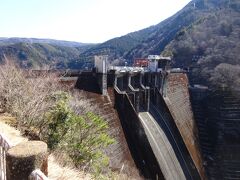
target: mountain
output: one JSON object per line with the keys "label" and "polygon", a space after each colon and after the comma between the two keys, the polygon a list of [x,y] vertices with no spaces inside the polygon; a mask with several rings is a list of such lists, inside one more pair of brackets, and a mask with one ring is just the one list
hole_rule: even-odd
{"label": "mountain", "polygon": [[127,35],[115,38],[107,41],[101,44],[95,46],[89,49],[83,53],[81,54],[81,58],[93,57],[95,55],[99,55],[103,54],[104,55],[108,55],[110,60],[113,60],[122,57],[124,57],[128,51],[140,44],[145,40],[147,39],[147,37],[151,35],[155,30],[155,26],[151,26],[151,27],[135,32],[127,34]]}
{"label": "mountain", "polygon": [[45,39],[29,38],[6,38],[0,37],[0,45],[7,44],[25,43],[33,44],[34,43],[38,43],[54,45],[69,47],[78,47],[82,46],[91,45],[91,44],[76,42],[60,40],[49,39]]}
{"label": "mountain", "polygon": [[46,65],[50,66],[52,68],[62,69],[63,68],[82,68],[85,62],[84,61],[80,62],[79,59],[80,54],[95,45],[93,44],[86,44],[82,43],[65,41],[61,41],[49,39],[23,38],[0,38],[0,61],[2,61],[6,58],[16,61],[21,67],[25,68],[32,67],[37,68]]}
{"label": "mountain", "polygon": [[[159,54],[170,41],[173,40],[178,31],[185,27],[190,25],[193,22],[199,18],[195,15],[195,11],[193,7],[193,2],[190,2],[187,6],[173,16],[158,24],[139,31],[133,32],[121,37],[114,38],[101,44],[92,45],[73,42],[59,41],[49,39],[21,38],[0,38],[0,59],[4,55],[11,55],[10,57],[20,61],[25,66],[40,65],[43,63],[53,64],[62,68],[66,67],[75,68],[80,68],[84,62],[88,62],[93,60],[94,55],[108,55],[110,60],[118,64],[128,60],[130,65],[132,60],[134,57],[145,57],[149,54]],[[70,61],[70,65],[66,63]]]}
{"label": "mountain", "polygon": [[240,50],[240,0],[211,0],[207,1],[196,1],[199,2],[205,2],[202,4],[204,15],[189,26],[179,31],[172,42],[168,44],[162,54],[173,55],[174,66],[191,69],[190,74],[192,83],[201,83],[210,86],[214,88],[219,87],[228,87],[232,89],[240,89],[240,58],[239,54]]}
{"label": "mountain", "polygon": [[199,14],[195,14],[196,9],[194,9],[194,3],[190,2],[187,6],[171,17],[158,24],[139,31],[133,32],[121,37],[115,38],[98,45],[94,47],[89,49],[81,54],[80,58],[85,59],[91,57],[95,55],[102,54],[108,55],[110,60],[125,59],[131,63],[131,60],[136,57],[146,57],[150,54],[159,54],[170,41],[174,38],[178,31],[187,26],[188,26],[199,18]]}
{"label": "mountain", "polygon": [[90,59],[95,55],[99,55],[103,54],[108,55],[110,60],[115,64],[120,64],[127,60],[131,64],[133,59],[137,57],[146,57],[150,54],[160,54],[173,57],[173,66],[185,68],[191,70],[190,78],[192,83],[198,83],[210,86],[225,86],[233,88],[240,88],[240,58],[239,54],[240,50],[240,0],[193,0],[181,10],[171,17],[158,24],[142,30],[131,33],[121,37],[115,38],[93,47],[84,52],[80,56],[80,60],[86,59]]}
{"label": "mountain", "polygon": [[80,55],[84,59],[95,55],[102,54],[109,55],[110,60],[121,58],[130,61],[134,58],[139,57],[146,57],[150,54],[160,54],[169,43],[185,29],[193,24],[198,22],[205,17],[206,19],[209,14],[213,14],[218,9],[223,8],[223,9],[227,6],[236,10],[238,7],[236,4],[238,0],[193,0],[181,10],[171,17],[163,21],[158,24],[142,30],[130,33],[124,36],[112,39],[89,49]]}
{"label": "mountain", "polygon": [[[181,10],[174,15],[156,25],[112,39],[100,44],[86,44],[74,42],[59,41],[48,39],[4,38],[0,38],[0,60],[6,56],[18,61],[23,67],[36,66],[40,66],[47,63],[56,68],[83,68],[92,63],[94,55],[108,55],[110,61],[114,64],[123,64],[126,60],[130,65],[135,57],[146,57],[150,54],[161,54],[173,57],[174,66],[191,69],[191,79],[193,83],[199,83],[215,85],[219,82],[227,86],[230,84],[239,84],[239,50],[240,9],[239,0],[193,0]],[[227,79],[226,74],[232,78]]]}

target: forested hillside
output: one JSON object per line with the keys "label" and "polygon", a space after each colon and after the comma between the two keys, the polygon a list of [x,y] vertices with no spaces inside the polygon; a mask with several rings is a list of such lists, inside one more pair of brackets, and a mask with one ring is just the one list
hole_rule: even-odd
{"label": "forested hillside", "polygon": [[175,36],[178,31],[185,27],[189,25],[197,19],[198,19],[198,16],[194,15],[195,13],[193,6],[193,2],[190,2],[188,5],[173,16],[163,21],[156,25],[151,26],[142,30],[130,33],[124,36],[115,38],[98,45],[94,47],[89,49],[80,55],[80,59],[88,59],[94,55],[103,54],[108,55],[110,60],[119,63],[124,60],[129,62],[131,64],[133,58],[138,57],[146,57],[150,54],[159,54],[164,48]]}
{"label": "forested hillside", "polygon": [[79,55],[86,50],[95,44],[86,44],[74,42],[63,41],[44,39],[39,39],[17,38],[0,38],[0,62],[7,58],[15,61],[23,68],[27,68],[32,67],[36,68],[41,67],[46,65],[52,68],[80,68],[84,65],[84,61],[80,62],[79,59]]}
{"label": "forested hillside", "polygon": [[234,88],[240,88],[240,58],[239,54],[240,50],[240,1],[234,0],[229,1],[227,0],[209,0],[211,1],[206,1],[204,5],[206,9],[203,16],[189,26],[180,31],[172,42],[167,46],[162,54],[173,55],[174,66],[186,68],[190,68],[192,76],[192,81],[195,83],[200,83],[218,87],[221,86]]}

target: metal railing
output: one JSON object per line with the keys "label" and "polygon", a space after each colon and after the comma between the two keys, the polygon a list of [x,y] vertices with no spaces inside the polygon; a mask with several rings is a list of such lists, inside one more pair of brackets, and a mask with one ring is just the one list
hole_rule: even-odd
{"label": "metal railing", "polygon": [[[7,180],[6,175],[6,153],[9,149],[13,147],[13,144],[9,141],[7,137],[0,133],[0,180]],[[48,179],[41,170],[37,169],[30,174],[30,179],[33,180],[48,180]]]}

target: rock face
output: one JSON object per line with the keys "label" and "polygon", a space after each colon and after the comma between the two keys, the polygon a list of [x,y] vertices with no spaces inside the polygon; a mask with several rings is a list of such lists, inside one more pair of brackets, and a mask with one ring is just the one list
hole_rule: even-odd
{"label": "rock face", "polygon": [[203,163],[199,147],[199,144],[197,134],[197,129],[195,121],[193,117],[193,116],[188,88],[188,79],[186,74],[182,73],[172,73],[167,76],[165,85],[164,89],[164,99],[169,109],[177,127],[189,152],[192,159],[201,177],[204,178],[204,172]]}
{"label": "rock face", "polygon": [[6,163],[7,179],[11,180],[20,179],[18,180],[23,180],[28,179],[29,175],[36,169],[40,169],[46,176],[48,172],[47,170],[48,168],[48,163],[47,158],[48,160],[47,144],[41,141],[28,141],[19,144],[9,149],[6,155]]}

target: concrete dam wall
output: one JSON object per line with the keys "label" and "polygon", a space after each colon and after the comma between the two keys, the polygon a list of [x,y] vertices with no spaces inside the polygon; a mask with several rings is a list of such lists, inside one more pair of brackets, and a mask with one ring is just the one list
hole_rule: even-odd
{"label": "concrete dam wall", "polygon": [[[110,129],[110,135],[114,137],[116,141],[116,143],[112,145],[107,149],[107,153],[110,158],[110,168],[114,170],[118,170],[122,169],[122,172],[130,175],[136,178],[140,178],[136,167],[127,143],[119,117],[117,112],[114,107],[115,101],[115,97],[113,88],[109,87],[108,90],[108,96],[102,96],[100,88],[98,82],[97,74],[90,72],[85,72],[80,74],[75,86],[75,88],[79,89],[87,99],[89,99],[93,105],[100,107],[99,112],[95,112],[108,121]],[[110,80],[110,75],[109,78]]]}
{"label": "concrete dam wall", "polygon": [[192,158],[191,158],[189,150],[188,150],[186,145],[177,126],[169,109],[162,96],[158,90],[155,90],[155,96],[153,100],[151,101],[150,106],[150,111],[149,111],[154,118],[158,124],[164,131],[170,143],[181,166],[183,172],[184,172],[186,179],[200,179],[200,175]]}
{"label": "concrete dam wall", "polygon": [[[170,73],[165,76],[162,73],[152,74],[147,73],[143,76],[139,74],[135,76],[126,74],[115,79],[116,75],[113,73],[107,73],[107,86],[108,96],[100,96],[102,85],[99,85],[103,76],[93,72],[88,72],[80,74],[77,84],[77,87],[85,93],[88,98],[93,99],[94,103],[98,104],[104,108],[103,112],[111,125],[111,132],[117,138],[117,144],[109,154],[112,161],[112,165],[119,169],[124,161],[128,161],[135,164],[143,177],[150,179],[204,179],[204,174],[201,156],[198,147],[198,140],[189,100],[187,76],[183,73]],[[180,85],[177,83],[179,79],[183,79]],[[116,85],[117,89],[113,90]],[[148,90],[145,86],[149,86]]]}
{"label": "concrete dam wall", "polygon": [[156,158],[154,155],[153,151],[146,134],[144,130],[144,128],[132,103],[130,99],[127,94],[119,94],[119,93],[115,91],[115,96],[116,100],[115,103],[115,107],[119,113],[119,115],[129,147],[135,162],[140,172],[144,177],[144,178],[151,179],[164,179],[164,177],[159,166]]}
{"label": "concrete dam wall", "polygon": [[[240,124],[240,93],[236,90],[230,92],[226,90],[216,91],[211,91],[206,87],[198,85],[190,88],[190,94],[188,79],[187,75],[180,69],[171,69],[167,70],[159,69],[155,71],[139,71],[133,67],[121,67],[115,71],[101,74],[94,72],[83,73],[79,76],[78,87],[84,91],[87,97],[93,99],[93,102],[103,107],[102,111],[112,128],[110,132],[115,135],[118,142],[114,149],[110,154],[113,161],[112,165],[119,168],[122,162],[127,160],[136,166],[144,178],[153,179],[220,179],[233,180],[240,179],[240,136],[239,132]],[[108,95],[102,96],[100,94],[105,94],[107,90]]]}
{"label": "concrete dam wall", "polygon": [[165,133],[164,128],[158,125],[158,123],[154,117],[148,112],[140,112],[139,114],[139,118],[144,128],[146,135],[147,136],[152,149],[155,156],[157,160],[162,172],[163,172],[165,179],[185,179],[185,176],[174,150],[173,147],[169,141],[167,136]]}
{"label": "concrete dam wall", "polygon": [[199,139],[201,151],[204,159],[204,164],[206,171],[208,179],[214,179],[233,180],[240,179],[240,135],[239,131],[240,127],[240,100],[239,91],[217,91],[213,92],[207,89],[197,88],[191,88],[191,99],[193,106],[194,114],[197,125],[199,135]]}
{"label": "concrete dam wall", "polygon": [[192,110],[191,105],[189,92],[188,87],[189,86],[188,79],[187,75],[184,73],[172,73],[167,76],[164,87],[164,92],[163,96],[166,103],[170,111],[176,125],[188,150],[193,160],[196,167],[202,178],[204,178],[204,171],[202,157],[200,151],[199,143],[198,138],[198,132],[196,124],[194,119]]}
{"label": "concrete dam wall", "polygon": [[[144,132],[146,135],[158,163],[165,179],[175,179],[173,176],[184,179],[204,179],[203,171],[199,151],[197,156],[200,159],[193,159],[195,148],[192,153],[188,150],[192,148],[192,144],[186,144],[185,141],[194,142],[194,136],[190,129],[181,130],[191,134],[191,136],[183,137],[180,132],[180,131],[176,125],[176,121],[182,126],[189,126],[193,121],[192,112],[190,118],[185,115],[186,119],[182,119],[178,116],[174,119],[170,110],[162,96],[161,92],[165,92],[166,88],[161,85],[165,82],[171,81],[171,79],[165,78],[163,74],[159,73],[146,73],[142,79],[140,74],[132,75],[127,76],[127,74],[119,76],[116,84],[118,89],[127,96],[128,96],[131,103],[135,110],[139,115],[138,119],[143,127]],[[148,109],[145,105],[146,101],[144,97],[147,91],[144,87],[149,86],[150,94],[149,99],[150,105]],[[128,126],[132,122],[132,118],[125,116],[126,126]],[[188,92],[188,86],[186,85],[180,87],[184,92]],[[129,108],[127,108],[122,105],[122,113],[127,112]],[[191,112],[189,97],[189,95],[187,95],[189,108],[185,108]],[[173,153],[168,159],[166,155],[172,152]],[[161,146],[161,138],[164,142]],[[162,153],[166,154],[162,159]],[[142,85],[139,81],[143,80]],[[184,75],[183,73],[179,73],[179,75]],[[167,169],[172,169],[169,171],[165,170]],[[148,113],[143,111],[150,111]],[[164,152],[166,148],[168,151]]]}

